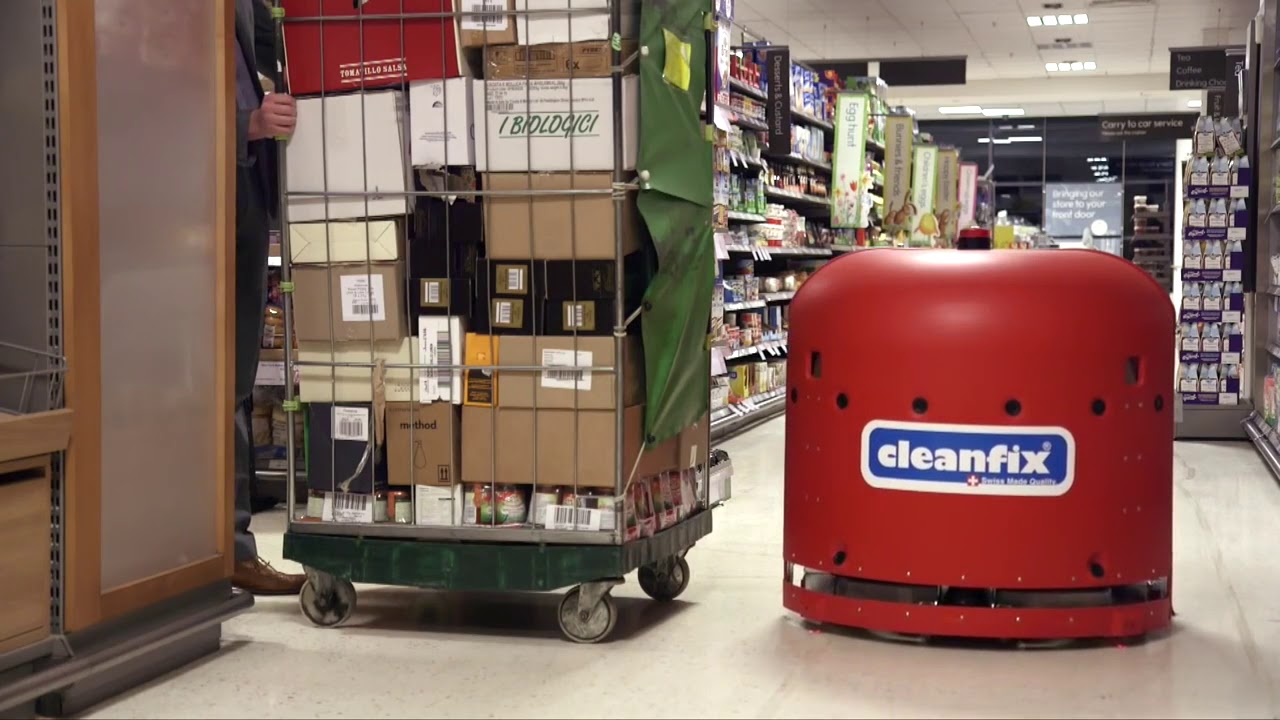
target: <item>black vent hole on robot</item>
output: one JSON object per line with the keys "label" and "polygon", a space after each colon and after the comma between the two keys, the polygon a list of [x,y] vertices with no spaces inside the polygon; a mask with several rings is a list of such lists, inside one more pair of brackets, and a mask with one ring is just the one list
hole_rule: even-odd
{"label": "black vent hole on robot", "polygon": [[836,404],[839,410],[843,410],[847,408],[848,404],[848,399],[845,393],[839,393],[836,398]]}
{"label": "black vent hole on robot", "polygon": [[1098,560],[1091,560],[1089,564],[1089,571],[1091,576],[1098,579],[1105,577],[1106,573],[1104,566]]}
{"label": "black vent hole on robot", "polygon": [[1093,400],[1091,407],[1092,413],[1097,416],[1101,416],[1105,414],[1106,410],[1106,402],[1101,398]]}
{"label": "black vent hole on robot", "polygon": [[796,388],[792,387],[790,391],[790,399],[793,404],[798,403],[798,392]]}
{"label": "black vent hole on robot", "polygon": [[1125,368],[1125,385],[1138,385],[1141,381],[1141,358],[1136,356],[1131,356],[1127,358]]}
{"label": "black vent hole on robot", "polygon": [[1022,404],[1016,399],[1011,399],[1005,403],[1005,413],[1011,417],[1016,417],[1022,413]]}
{"label": "black vent hole on robot", "polygon": [[921,397],[917,397],[912,402],[912,410],[919,415],[923,415],[927,413],[929,405],[927,399]]}
{"label": "black vent hole on robot", "polygon": [[1155,399],[1153,404],[1156,411],[1159,412],[1163,410],[1164,404],[1164,400],[1162,395],[1157,395]]}
{"label": "black vent hole on robot", "polygon": [[816,379],[820,379],[822,374],[822,362],[821,353],[818,351],[812,351],[810,354],[809,373],[811,378]]}
{"label": "black vent hole on robot", "polygon": [[844,564],[847,559],[847,554],[843,551],[837,551],[833,557],[833,562],[836,566],[840,566]]}

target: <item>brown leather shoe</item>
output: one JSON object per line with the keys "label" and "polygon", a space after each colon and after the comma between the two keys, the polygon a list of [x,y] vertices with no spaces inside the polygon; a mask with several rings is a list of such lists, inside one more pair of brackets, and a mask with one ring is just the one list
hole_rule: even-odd
{"label": "brown leather shoe", "polygon": [[275,569],[267,562],[260,558],[237,562],[232,579],[233,585],[254,595],[298,595],[306,581],[306,576],[302,574],[294,575],[283,573]]}

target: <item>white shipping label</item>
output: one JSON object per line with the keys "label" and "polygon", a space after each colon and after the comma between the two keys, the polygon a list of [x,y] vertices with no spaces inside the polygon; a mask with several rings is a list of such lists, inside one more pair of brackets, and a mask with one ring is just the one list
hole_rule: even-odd
{"label": "white shipping label", "polygon": [[[543,508],[543,523],[548,529],[567,531],[591,531],[612,530],[614,522],[608,522],[609,527],[605,527],[606,521],[605,517],[606,511],[596,509],[559,505],[550,505]],[[612,521],[612,511],[609,514]]]}
{"label": "white shipping label", "polygon": [[502,325],[510,325],[513,321],[513,311],[514,303],[511,301],[504,301],[500,300],[495,302],[495,316],[492,320],[493,324]]}
{"label": "white shipping label", "polygon": [[369,409],[362,407],[346,407],[334,406],[333,411],[333,427],[332,436],[334,440],[368,442],[369,434]]}
{"label": "white shipping label", "polygon": [[433,318],[419,317],[419,346],[421,363],[430,366],[446,366],[435,368],[429,367],[422,370],[420,378],[421,402],[425,404],[436,401],[452,402],[452,378],[460,371],[447,369],[447,366],[455,364],[455,358],[450,325],[433,322]]}
{"label": "white shipping label", "polygon": [[255,385],[260,386],[285,386],[285,370],[283,361],[259,361]]}
{"label": "white shipping label", "polygon": [[506,281],[505,286],[508,291],[515,292],[523,292],[525,289],[525,277],[524,268],[515,267],[517,268],[510,268],[506,270]]}
{"label": "white shipping label", "polygon": [[369,495],[330,492],[325,494],[322,512],[322,520],[328,522],[361,523],[369,524],[373,522],[374,510],[373,496]]}
{"label": "white shipping label", "polygon": [[505,31],[509,28],[510,17],[504,12],[506,8],[503,0],[464,0],[462,10],[466,13],[481,13],[477,15],[464,15],[461,24],[462,30],[498,32]]}
{"label": "white shipping label", "polygon": [[[542,375],[541,386],[545,388],[583,391],[588,393],[592,388],[592,373],[587,370],[565,369],[567,370],[545,369]],[[593,353],[589,351],[581,351],[575,352],[571,350],[543,349],[541,365],[548,368],[559,367],[590,367],[593,363]]]}
{"label": "white shipping label", "polygon": [[435,305],[441,304],[441,282],[424,282],[425,290],[425,296],[422,302],[426,304]]}
{"label": "white shipping label", "polygon": [[359,275],[340,275],[340,283],[342,318],[344,322],[374,321],[381,322],[386,320],[385,295],[382,275],[359,274]]}

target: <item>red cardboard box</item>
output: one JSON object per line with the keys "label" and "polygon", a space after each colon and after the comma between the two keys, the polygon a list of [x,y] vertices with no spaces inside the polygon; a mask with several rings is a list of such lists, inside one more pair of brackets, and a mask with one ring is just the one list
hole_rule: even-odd
{"label": "red cardboard box", "polygon": [[[282,0],[285,11],[284,34],[289,91],[299,96],[355,90],[366,89],[399,85],[403,82],[459,76],[462,65],[455,27],[451,17],[400,17],[419,14],[452,12],[452,0],[363,0],[363,4],[347,0]],[[361,27],[363,31],[363,49],[361,45]]]}

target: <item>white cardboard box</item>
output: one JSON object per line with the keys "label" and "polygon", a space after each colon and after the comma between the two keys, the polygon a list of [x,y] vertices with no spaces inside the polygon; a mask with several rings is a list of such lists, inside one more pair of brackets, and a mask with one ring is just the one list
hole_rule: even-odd
{"label": "white cardboard box", "polygon": [[[418,322],[419,328],[417,355],[422,364],[462,366],[464,359],[463,348],[466,331],[459,316],[419,316]],[[448,376],[450,371],[422,370],[419,377],[420,386],[419,395],[423,404],[437,401],[462,404],[463,371],[459,370],[452,371],[452,380]]]}
{"label": "white cardboard box", "polygon": [[397,223],[391,220],[364,220],[323,223],[290,223],[290,251],[293,264],[315,264],[364,262],[368,259],[373,262],[398,260],[399,254],[399,233]]}
{"label": "white cardboard box", "polygon": [[[520,172],[609,171],[613,169],[613,139],[612,80],[608,78],[491,81],[476,81],[473,94],[475,123],[479,134],[476,143],[476,165],[479,172]],[[638,129],[637,121],[638,77],[629,75],[623,79],[623,142],[624,170],[635,169]],[[572,114],[570,90],[572,86]]]}
{"label": "white cardboard box", "polygon": [[416,167],[469,166],[475,164],[473,109],[473,79],[466,77],[413,83],[410,87],[411,164]]}
{"label": "white cardboard box", "polygon": [[[517,9],[538,11],[551,10],[565,10],[572,5],[573,15],[568,10],[563,14],[536,12],[530,15],[520,16],[517,35],[520,44],[528,45],[604,40],[610,38],[608,0],[516,0]],[[620,34],[624,37],[636,37],[638,27],[638,5],[632,0],[613,0],[622,4],[622,25]],[[575,12],[584,9],[601,9],[605,12],[595,13]]]}
{"label": "white cardboard box", "polygon": [[371,193],[367,198],[363,196],[329,197],[326,216],[326,197],[289,197],[289,222],[303,222],[401,215],[407,212],[405,155],[403,146],[404,98],[400,91],[384,91],[310,98],[298,100],[297,130],[287,146],[286,188],[291,192],[306,193],[338,192]]}
{"label": "white cardboard box", "polygon": [[[300,365],[299,398],[301,402],[343,403],[372,402],[372,368],[360,367],[333,367],[314,365]],[[418,344],[414,337],[396,341],[379,341],[374,343],[374,352],[370,353],[369,343],[365,341],[341,342],[333,344],[331,353],[329,342],[298,342],[298,359],[303,362],[371,363],[373,358],[381,359],[391,364],[405,364],[416,363],[418,359]],[[384,384],[385,399],[389,402],[409,402],[419,400],[419,389],[409,369],[386,369]]]}

